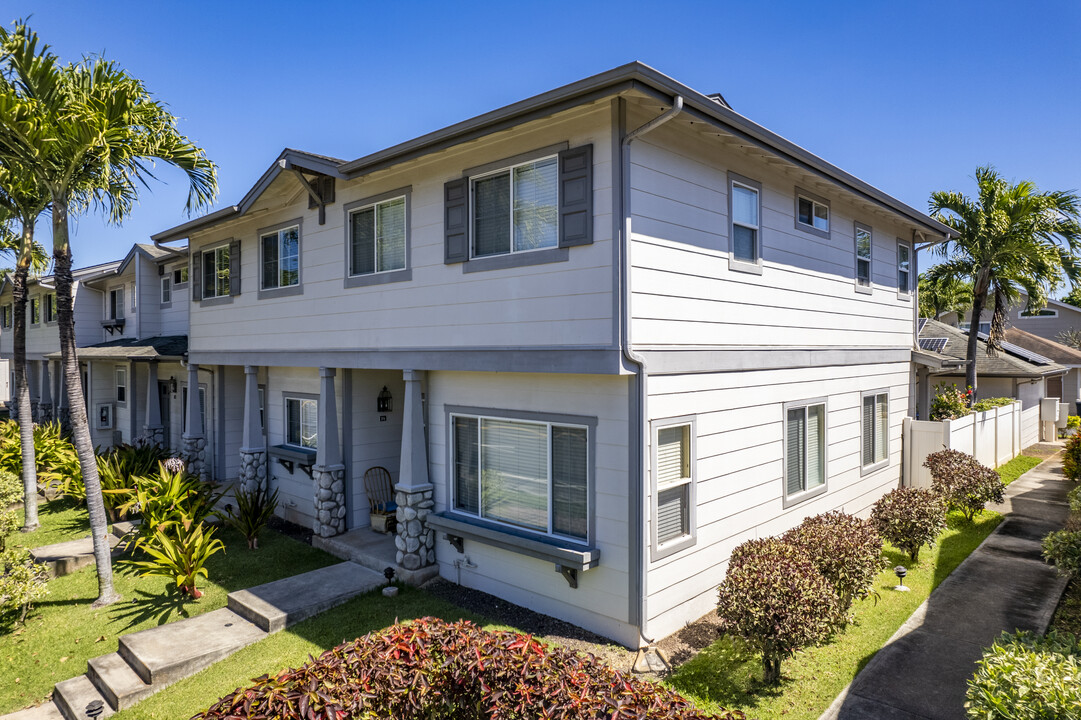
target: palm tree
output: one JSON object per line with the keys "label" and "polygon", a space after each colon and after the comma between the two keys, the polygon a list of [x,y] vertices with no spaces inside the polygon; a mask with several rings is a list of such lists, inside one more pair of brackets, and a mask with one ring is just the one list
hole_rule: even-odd
{"label": "palm tree", "polygon": [[0,249],[15,255],[15,268],[12,274],[13,294],[12,320],[15,392],[19,414],[22,475],[24,490],[24,533],[38,528],[36,461],[31,413],[30,393],[26,370],[26,329],[27,281],[31,270],[43,270],[47,263],[40,245],[34,241],[35,223],[48,205],[48,196],[33,176],[22,167],[0,162],[0,217],[8,233]]}
{"label": "palm tree", "polygon": [[94,204],[117,225],[128,215],[138,196],[138,187],[154,176],[149,167],[158,159],[183,170],[189,182],[188,213],[210,205],[217,193],[216,169],[201,150],[177,130],[177,119],[136,79],[110,61],[89,57],[76,64],[64,65],[25,23],[18,22],[11,33],[0,27],[0,71],[7,85],[0,89],[0,159],[25,164],[48,191],[51,203],[54,271],[63,370],[67,388],[73,438],[79,457],[87,499],[99,585],[96,608],[118,600],[113,584],[105,514],[99,478],[83,400],[76,350],[72,306],[72,258],[69,230],[69,212],[79,213]]}
{"label": "palm tree", "polygon": [[920,316],[937,320],[943,314],[953,312],[963,318],[964,313],[972,304],[972,287],[962,279],[949,275],[939,275],[933,267],[930,271],[920,274],[918,281],[919,310]]}
{"label": "palm tree", "polygon": [[[953,230],[955,235],[937,247],[937,252],[947,259],[929,272],[933,276],[949,276],[970,281],[973,287],[971,320],[973,328],[977,328],[981,314],[990,297],[994,307],[988,344],[988,354],[1000,348],[1005,329],[1006,310],[1017,301],[1022,290],[1028,299],[1028,310],[1043,308],[1049,294],[1063,282],[1063,275],[1074,286],[1081,277],[1076,253],[1081,246],[1080,201],[1076,193],[1065,191],[1040,192],[1029,180],[1010,185],[991,165],[976,170],[978,197],[974,200],[954,191],[940,191],[932,194],[929,204],[932,215]],[[977,332],[969,332],[966,381],[973,388],[977,387],[976,368]]]}

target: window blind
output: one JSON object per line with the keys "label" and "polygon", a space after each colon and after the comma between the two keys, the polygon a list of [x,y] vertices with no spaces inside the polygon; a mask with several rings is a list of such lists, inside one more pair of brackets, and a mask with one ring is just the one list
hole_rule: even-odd
{"label": "window blind", "polygon": [[657,536],[658,544],[689,534],[688,499],[688,484],[678,486],[659,491],[657,501],[658,505],[657,514]]}
{"label": "window blind", "polygon": [[888,394],[884,393],[876,396],[875,455],[875,462],[883,461],[887,459],[889,419],[888,414]]}
{"label": "window blind", "polygon": [[690,477],[689,458],[689,426],[666,427],[658,430],[657,465],[657,480],[658,486],[668,485]]}
{"label": "window blind", "polygon": [[474,513],[479,513],[478,434],[478,422],[476,418],[454,417],[455,490],[455,508]]}
{"label": "window blind", "polygon": [[499,175],[478,180],[474,186],[474,256],[480,256],[505,253],[510,252],[510,173],[504,173]]}
{"label": "window blind", "polygon": [[587,430],[583,428],[552,426],[552,528],[555,533],[585,539],[587,535],[587,484]]}
{"label": "window blind", "polygon": [[350,271],[352,275],[368,274],[374,271],[375,224],[374,220],[375,208],[368,208],[351,214],[351,266]]}
{"label": "window blind", "polygon": [[546,532],[548,528],[548,434],[546,425],[485,418],[481,425],[481,459],[482,515],[514,525]]}
{"label": "window blind", "polygon": [[806,446],[807,464],[805,489],[809,490],[823,485],[825,481],[825,410],[824,405],[815,405],[807,408],[807,431]]}
{"label": "window blind", "polygon": [[875,459],[875,437],[876,433],[875,422],[875,397],[868,395],[863,398],[862,405],[862,465],[866,466],[874,463]]}
{"label": "window blind", "polygon": [[405,268],[405,202],[404,197],[381,204],[378,209],[378,237],[379,241],[378,256],[378,271],[385,271]]}
{"label": "window blind", "polygon": [[790,495],[801,492],[804,488],[804,459],[806,431],[806,408],[793,408],[788,410],[787,415],[786,450],[786,492]]}
{"label": "window blind", "polygon": [[514,168],[514,236],[515,251],[557,246],[558,241],[557,168],[557,158],[553,157]]}

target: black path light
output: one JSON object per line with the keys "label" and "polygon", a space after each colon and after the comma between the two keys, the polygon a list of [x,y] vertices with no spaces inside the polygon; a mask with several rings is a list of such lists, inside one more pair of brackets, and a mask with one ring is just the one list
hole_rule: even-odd
{"label": "black path light", "polygon": [[911,589],[904,585],[904,579],[907,574],[907,569],[903,566],[899,565],[894,568],[894,572],[898,579],[899,583],[894,589],[898,591],[906,592]]}

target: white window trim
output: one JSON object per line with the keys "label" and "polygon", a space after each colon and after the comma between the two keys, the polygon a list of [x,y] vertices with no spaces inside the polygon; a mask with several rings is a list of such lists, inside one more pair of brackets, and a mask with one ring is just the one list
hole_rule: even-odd
{"label": "white window trim", "polygon": [[[874,236],[872,227],[855,220],[853,239],[854,263],[854,282],[855,292],[869,294],[873,292],[874,281],[873,276]],[[859,255],[859,247],[858,238],[860,230],[868,232],[869,238],[868,254],[865,259]],[[860,283],[859,274],[859,265],[861,261],[867,262],[868,268],[867,278],[868,282],[864,285]]]}
{"label": "white window trim", "polygon": [[1026,309],[1022,308],[1018,310],[1017,315],[1018,319],[1028,320],[1058,318],[1058,310],[1056,309],[1045,308],[1039,311],[1039,314],[1026,314]]}
{"label": "white window trim", "polygon": [[[898,238],[897,248],[897,265],[898,299],[908,300],[911,298],[914,261],[911,244]],[[907,281],[904,288],[901,287],[900,277],[901,269],[901,250],[902,246],[908,250],[908,260]]]}
{"label": "white window trim", "polygon": [[[172,301],[173,281],[172,274],[167,274],[160,279],[161,283],[159,300],[161,305],[164,307],[170,306]],[[167,300],[165,296],[168,291],[169,298]]]}
{"label": "white window trim", "polygon": [[[561,219],[559,215],[560,200],[559,175],[559,152],[538,156],[477,174],[469,176],[469,260],[484,260],[497,257],[517,256],[539,252],[550,252],[559,249],[559,228]],[[556,160],[556,195],[555,199],[556,215],[556,243],[550,246],[520,250],[515,250],[514,217],[514,190],[513,173],[516,168],[539,163],[551,159]],[[510,191],[508,221],[510,228],[510,251],[503,253],[496,253],[479,256],[475,254],[475,232],[476,216],[474,203],[476,181],[507,173]]]}
{"label": "white window trim", "polygon": [[186,273],[190,278],[190,269],[186,264],[172,269],[169,274],[172,278],[173,288],[183,287],[187,285],[188,281],[187,279],[178,280],[177,278],[179,277],[183,278]]}
{"label": "white window trim", "polygon": [[[279,295],[296,293],[303,285],[302,268],[302,224],[301,219],[294,219],[284,223],[260,229],[258,233],[258,248],[259,262],[258,269],[260,298],[268,294]],[[280,285],[283,232],[284,233],[295,228],[297,232],[297,282],[287,285]],[[265,237],[276,235],[278,246],[278,256],[276,278],[280,283],[269,287],[263,285],[264,277],[263,241]]]}
{"label": "white window trim", "polygon": [[[859,451],[860,455],[861,475],[865,475],[879,470],[890,465],[890,443],[889,410],[890,397],[888,388],[879,388],[873,390],[863,391],[860,396],[860,404],[859,409],[861,430]],[[864,399],[870,396],[876,398],[877,407],[877,399],[881,394],[886,396],[887,417],[885,433],[886,443],[884,459],[867,465],[863,464],[862,452],[864,435],[868,430],[863,421],[863,405]],[[873,426],[870,432],[874,432]]]}
{"label": "white window trim", "polygon": [[[129,385],[127,368],[123,366],[114,366],[114,395],[115,401],[118,406],[126,406],[127,402]],[[120,389],[124,388],[124,398],[120,399]]]}
{"label": "white window trim", "polygon": [[[756,180],[728,171],[728,245],[729,269],[735,271],[762,275],[763,267],[762,208],[762,184]],[[754,251],[755,257],[753,261],[742,260],[735,257],[734,244],[734,227],[738,224],[734,221],[733,202],[735,186],[739,186],[754,192],[757,199],[757,212],[758,226],[753,226],[743,223],[738,223],[739,226],[755,230],[755,246]]]}
{"label": "white window trim", "polygon": [[[345,207],[346,217],[346,279],[354,281],[360,279],[376,278],[380,281],[394,279],[409,280],[404,275],[411,272],[411,233],[410,229],[411,187],[406,189],[394,191],[360,201],[360,203],[351,203]],[[378,227],[379,206],[399,199],[404,201],[404,224],[405,242],[404,263],[402,267],[388,270],[378,270],[378,258],[379,250],[377,237],[373,246],[376,254],[373,272],[352,274],[353,258],[352,218],[354,214],[369,209],[374,209],[376,214],[374,221]],[[378,284],[377,280],[371,284]]]}
{"label": "white window trim", "polygon": [[[832,211],[830,201],[816,194],[796,186],[795,191],[794,216],[796,229],[825,239],[830,239],[832,224]],[[812,224],[801,222],[799,214],[799,203],[801,199],[812,203]],[[813,225],[815,206],[825,208],[827,228],[825,230],[818,228]]]}
{"label": "white window trim", "polygon": [[[697,540],[697,430],[696,415],[687,415],[651,421],[650,478],[651,491],[650,514],[651,538],[650,536],[651,561],[657,561],[696,544]],[[689,455],[690,477],[678,483],[669,484],[662,487],[658,484],[657,469],[658,436],[661,429],[689,425]],[[659,491],[684,484],[688,485],[688,534],[660,544],[657,539]]]}
{"label": "white window trim", "polygon": [[126,319],[126,297],[118,304],[118,308],[122,314],[118,317],[113,314],[113,301],[114,293],[119,292],[126,295],[127,289],[125,285],[110,287],[105,296],[105,319],[109,321],[113,321]]}
{"label": "white window trim", "polygon": [[[216,280],[217,264],[216,260],[218,252],[222,250],[229,251],[230,245],[229,243],[222,244],[200,250],[202,262],[200,270],[203,276],[201,279],[203,287],[201,297],[202,300],[221,298],[230,296],[228,291],[221,295],[217,294]],[[214,293],[209,295],[206,281],[207,255],[212,256],[212,263],[215,270],[215,280],[214,287],[209,289]],[[231,279],[232,267],[230,266],[228,282],[231,284]],[[229,259],[231,265],[232,258]]]}
{"label": "white window trim", "polygon": [[137,294],[136,285],[134,282],[130,284],[129,290],[130,294],[130,312],[134,315],[137,311]]}
{"label": "white window trim", "polygon": [[[593,525],[593,447],[595,426],[583,422],[558,418],[549,419],[525,413],[491,414],[454,410],[447,413],[448,421],[449,491],[448,506],[452,512],[459,516],[476,519],[515,532],[556,539],[577,544],[589,544],[594,534]],[[512,524],[484,516],[480,503],[476,514],[456,507],[456,463],[454,433],[454,418],[477,419],[478,443],[482,420],[526,423],[547,426],[548,448],[548,474],[547,483],[548,493],[547,532]],[[586,516],[587,538],[582,538],[553,532],[552,469],[551,439],[553,426],[580,428],[586,430]],[[479,466],[480,458],[478,453],[478,497],[484,492],[481,486],[482,472]]]}
{"label": "white window trim", "polygon": [[[782,407],[782,506],[786,509],[826,493],[829,487],[829,406],[826,396],[784,403]],[[790,495],[788,493],[787,431],[789,410],[801,408],[807,408],[822,404],[824,421],[822,454],[823,464],[823,482],[821,486]]]}
{"label": "white window trim", "polygon": [[[320,429],[318,425],[318,410],[319,396],[314,394],[298,393],[283,393],[283,415],[282,436],[284,445],[306,451],[316,451],[319,446],[319,439]],[[302,444],[303,428],[303,417],[302,408],[305,401],[315,402],[316,408],[316,422],[315,447],[310,447]],[[288,404],[292,401],[301,402],[300,413],[301,426],[298,428],[301,435],[301,442],[294,443],[289,440]]]}
{"label": "white window trim", "polygon": [[3,305],[0,309],[0,327],[7,329],[13,327],[13,303],[9,303]]}

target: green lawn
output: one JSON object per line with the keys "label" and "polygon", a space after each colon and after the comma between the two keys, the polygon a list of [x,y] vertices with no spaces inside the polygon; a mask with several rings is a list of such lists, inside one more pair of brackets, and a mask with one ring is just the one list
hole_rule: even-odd
{"label": "green lawn", "polygon": [[[919,565],[911,568],[907,556],[887,546],[886,554],[890,568],[879,575],[874,586],[878,594],[854,605],[856,621],[827,644],[801,652],[782,663],[782,684],[777,689],[761,686],[762,669],[760,656],[749,651],[736,640],[722,638],[677,669],[666,681],[668,685],[693,701],[704,711],[717,711],[720,707],[743,710],[750,717],[766,720],[777,718],[815,720],[924,600],[982,541],[1003,518],[998,514],[985,512],[971,525],[958,514],[951,515],[948,528],[933,548],[923,548]],[[906,584],[912,592],[902,593],[891,590],[898,583],[891,568],[899,564],[909,568]]]}
{"label": "green lawn", "polygon": [[998,473],[1004,483],[1008,485],[1029,470],[1040,464],[1045,458],[1032,457],[1024,455],[1020,455],[996,469],[997,474]]}
{"label": "green lawn", "polygon": [[484,623],[481,619],[464,610],[414,588],[403,588],[397,598],[385,598],[377,591],[359,597],[246,648],[191,677],[181,681],[137,705],[114,716],[118,720],[141,720],[189,718],[236,688],[250,684],[251,679],[301,665],[331,647],[386,627],[397,621],[429,616],[441,617],[446,620],[469,619],[491,630],[512,629]]}
{"label": "green lawn", "polygon": [[[14,533],[8,540],[14,545],[29,548],[33,548],[85,537],[90,534],[89,519],[84,505],[74,499],[66,497],[60,497],[51,501],[41,502],[38,507],[40,527],[31,533]],[[19,521],[23,522],[23,513],[19,510]]]}
{"label": "green lawn", "polygon": [[227,547],[226,553],[214,556],[208,564],[210,582],[200,586],[206,593],[198,602],[177,596],[170,581],[159,577],[141,578],[115,562],[115,583],[124,600],[106,608],[93,611],[90,606],[97,594],[96,572],[93,566],[49,582],[49,596],[35,607],[25,627],[0,629],[0,708],[1,714],[44,701],[56,682],[85,673],[87,659],[117,650],[118,636],[225,606],[227,593],[338,562],[331,555],[271,531],[265,531],[258,551],[249,551],[241,534],[227,530],[220,534]]}

